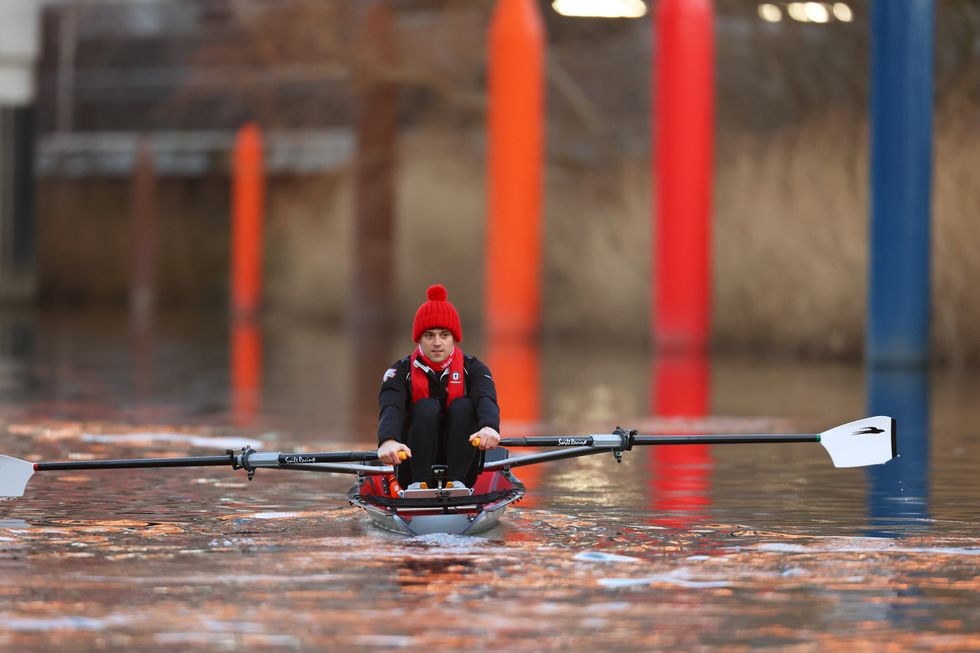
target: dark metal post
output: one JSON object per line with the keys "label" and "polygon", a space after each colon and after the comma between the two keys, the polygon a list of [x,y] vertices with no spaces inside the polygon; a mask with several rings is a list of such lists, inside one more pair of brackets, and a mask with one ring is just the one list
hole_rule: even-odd
{"label": "dark metal post", "polygon": [[34,62],[38,55],[40,38],[40,4],[36,2],[0,3],[0,23],[4,26],[0,40],[0,303],[23,303],[33,298],[35,284],[34,147],[35,135],[34,112],[35,95]]}
{"label": "dark metal post", "polygon": [[393,247],[394,181],[397,93],[394,83],[386,79],[387,69],[394,65],[391,12],[384,2],[370,2],[361,10],[358,41],[361,49],[357,68],[357,85],[356,128],[358,144],[355,190],[355,205],[354,244],[349,314],[352,327],[359,331],[366,329],[376,331],[390,326],[391,315],[394,256]]}
{"label": "dark metal post", "polygon": [[0,109],[0,303],[25,303],[33,298],[35,287],[35,240],[34,121],[34,106],[11,107],[3,105]]}
{"label": "dark metal post", "polygon": [[142,330],[152,323],[156,302],[157,257],[158,245],[158,223],[156,211],[156,192],[157,180],[150,138],[142,135],[137,142],[131,189],[132,233],[132,276],[130,288],[130,316],[132,324]]}

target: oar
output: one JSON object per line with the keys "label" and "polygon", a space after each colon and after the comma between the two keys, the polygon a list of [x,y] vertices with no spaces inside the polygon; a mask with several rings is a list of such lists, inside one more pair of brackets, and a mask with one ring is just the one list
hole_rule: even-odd
{"label": "oar", "polygon": [[[817,434],[705,434],[683,435],[637,435],[635,431],[617,430],[610,434],[597,434],[576,437],[544,436],[501,439],[500,445],[507,447],[557,447],[566,449],[515,457],[486,464],[483,469],[490,470],[532,464],[608,451],[618,454],[635,446],[680,445],[689,444],[742,444],[819,442],[830,454],[834,467],[859,467],[885,463],[898,455],[895,419],[885,416],[875,416],[851,422]],[[479,444],[478,438],[474,446]]]}
{"label": "oar", "polygon": [[[255,470],[260,467],[358,473],[366,470],[376,474],[391,472],[391,467],[374,467],[369,470],[364,466],[353,466],[329,465],[335,463],[378,460],[377,451],[360,451],[305,453],[262,453],[248,447],[238,450],[228,450],[224,456],[208,456],[161,458],[42,462],[33,463],[0,454],[0,497],[22,497],[28,482],[35,472],[45,471],[191,467],[214,466],[230,466],[234,469],[244,469],[251,480]],[[404,452],[400,452],[400,457],[404,458]]]}
{"label": "oar", "polygon": [[[489,471],[611,451],[620,459],[622,452],[640,445],[720,444],[818,442],[829,452],[835,467],[855,467],[886,463],[897,455],[895,420],[889,417],[877,416],[849,423],[818,434],[763,434],[641,435],[619,428],[612,433],[573,437],[550,436],[502,439],[500,445],[512,447],[531,446],[560,448],[556,450],[504,459],[485,464],[483,469]],[[334,463],[368,462],[377,460],[377,451],[362,451],[307,453],[261,453],[247,447],[237,451],[229,450],[222,456],[44,462],[33,463],[0,454],[0,497],[22,497],[31,476],[37,471],[220,466],[230,465],[234,469],[245,469],[250,480],[257,468],[271,468],[379,475],[393,472],[391,466],[343,465]]]}

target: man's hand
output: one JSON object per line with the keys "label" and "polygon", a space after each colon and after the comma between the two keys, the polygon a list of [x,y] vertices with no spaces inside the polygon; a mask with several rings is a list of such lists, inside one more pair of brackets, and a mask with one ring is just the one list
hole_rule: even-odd
{"label": "man's hand", "polygon": [[500,441],[500,435],[497,431],[490,427],[484,427],[470,436],[469,440],[471,444],[478,447],[482,450],[488,450],[496,448]]}
{"label": "man's hand", "polygon": [[411,457],[411,451],[406,445],[395,440],[389,439],[382,443],[378,449],[378,456],[381,461],[390,465],[397,465],[403,460]]}

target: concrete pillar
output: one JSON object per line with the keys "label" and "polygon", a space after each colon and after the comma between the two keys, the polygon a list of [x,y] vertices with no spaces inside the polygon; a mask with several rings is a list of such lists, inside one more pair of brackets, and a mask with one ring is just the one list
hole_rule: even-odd
{"label": "concrete pillar", "polygon": [[34,260],[35,256],[34,164],[35,116],[35,62],[38,56],[40,39],[40,7],[37,0],[0,0],[0,305],[28,301],[33,297],[35,284]]}

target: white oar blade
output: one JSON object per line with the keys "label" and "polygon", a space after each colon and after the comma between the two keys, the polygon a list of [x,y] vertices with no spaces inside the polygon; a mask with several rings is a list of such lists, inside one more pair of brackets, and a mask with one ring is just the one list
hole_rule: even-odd
{"label": "white oar blade", "polygon": [[29,462],[0,454],[0,497],[22,497],[27,484],[34,473],[34,464]]}
{"label": "white oar blade", "polygon": [[898,455],[895,420],[887,416],[875,416],[851,422],[822,433],[820,442],[829,453],[835,466],[839,468],[848,467],[859,467],[886,463]]}

